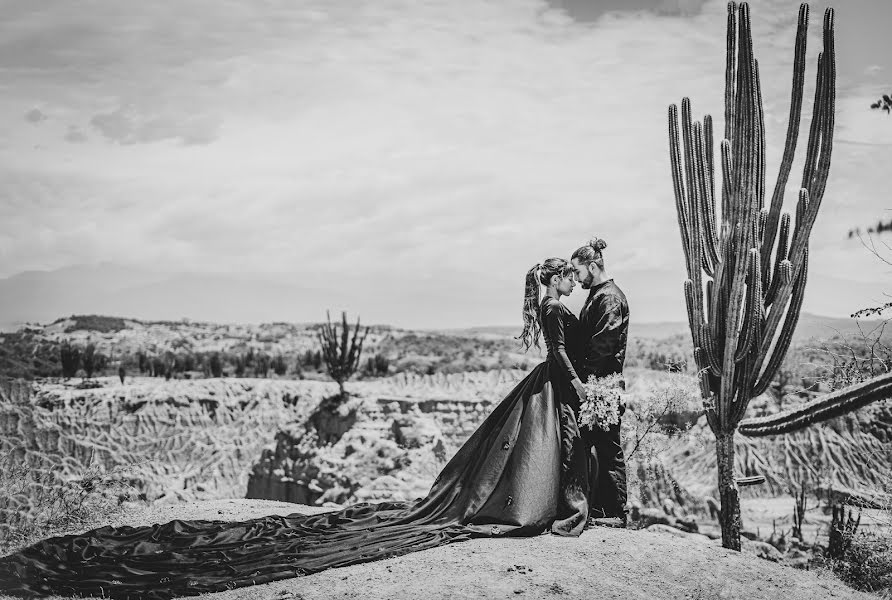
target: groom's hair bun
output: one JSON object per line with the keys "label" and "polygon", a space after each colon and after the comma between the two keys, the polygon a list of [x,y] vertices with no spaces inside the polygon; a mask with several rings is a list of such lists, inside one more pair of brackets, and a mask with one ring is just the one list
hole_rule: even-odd
{"label": "groom's hair bun", "polygon": [[589,246],[592,247],[595,251],[599,252],[604,249],[606,249],[607,245],[606,241],[600,238],[594,237],[589,242]]}
{"label": "groom's hair bun", "polygon": [[603,239],[594,236],[587,244],[578,248],[573,254],[571,259],[575,259],[584,264],[596,263],[602,270],[604,267],[602,252],[608,245]]}

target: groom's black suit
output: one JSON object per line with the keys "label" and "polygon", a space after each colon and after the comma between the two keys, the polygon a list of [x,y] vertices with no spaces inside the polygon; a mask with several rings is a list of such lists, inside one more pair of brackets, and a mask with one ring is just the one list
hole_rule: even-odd
{"label": "groom's black suit", "polygon": [[[592,287],[580,314],[583,337],[586,343],[583,370],[583,382],[591,375],[600,377],[615,373],[622,373],[628,336],[629,310],[625,295],[613,281],[610,279]],[[622,516],[627,497],[626,470],[620,437],[620,426],[616,425],[606,432],[596,426],[581,429],[592,460],[590,509],[595,516],[601,516],[602,511],[607,516]]]}

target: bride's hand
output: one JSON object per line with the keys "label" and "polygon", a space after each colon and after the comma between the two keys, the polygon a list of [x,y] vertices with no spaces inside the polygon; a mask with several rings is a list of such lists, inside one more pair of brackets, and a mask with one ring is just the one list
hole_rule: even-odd
{"label": "bride's hand", "polygon": [[577,393],[579,397],[581,402],[585,402],[587,400],[587,396],[584,384],[583,384],[579,378],[572,379],[572,384]]}

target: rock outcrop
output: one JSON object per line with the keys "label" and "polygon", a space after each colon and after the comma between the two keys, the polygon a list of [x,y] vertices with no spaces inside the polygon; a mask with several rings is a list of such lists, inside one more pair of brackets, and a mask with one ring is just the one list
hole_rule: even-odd
{"label": "rock outcrop", "polygon": [[246,497],[317,505],[329,502],[338,504],[374,500],[409,500],[426,494],[436,475],[451,454],[483,420],[491,408],[490,403],[473,400],[427,400],[387,397],[353,397],[339,405],[335,398],[326,399],[304,423],[291,423],[276,434],[274,447],[265,450],[250,474]]}

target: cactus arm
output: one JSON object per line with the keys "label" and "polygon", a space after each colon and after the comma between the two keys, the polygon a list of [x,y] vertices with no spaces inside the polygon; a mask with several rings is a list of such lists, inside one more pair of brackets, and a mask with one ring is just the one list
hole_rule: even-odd
{"label": "cactus arm", "polygon": [[[753,389],[753,395],[757,396],[765,392],[779,367],[792,341],[792,335],[799,318],[804,297],[804,293],[807,280],[808,253],[806,252],[801,270],[795,285],[787,316],[776,343],[771,357]],[[763,355],[757,366],[760,366],[765,357]]]}
{"label": "cactus arm", "polygon": [[[758,61],[754,59],[753,63],[754,73],[754,101],[756,105],[756,124],[757,142],[755,151],[756,153],[756,206],[755,210],[760,212],[764,209],[765,187],[765,134],[764,111],[761,90],[761,81]],[[759,232],[757,239],[760,246],[762,238]]]}
{"label": "cactus arm", "polygon": [[[727,11],[726,65],[725,82],[725,119],[724,140],[732,140],[735,135],[734,124],[736,116],[734,110],[735,106],[736,72],[737,72],[735,59],[736,53],[736,2],[728,2]],[[723,195],[723,216],[730,213],[728,204],[730,200],[729,196]]]}
{"label": "cactus arm", "polygon": [[690,257],[691,249],[690,237],[694,234],[688,228],[687,203],[681,165],[678,120],[678,113],[676,105],[672,104],[669,108],[669,123],[670,159],[675,199],[683,250],[686,262],[686,270],[690,278],[692,269]]}
{"label": "cactus arm", "polygon": [[721,366],[722,362],[721,358],[717,353],[713,327],[716,313],[714,293],[715,293],[715,282],[711,279],[706,282],[706,307],[709,312],[707,324],[704,330],[704,335],[706,350],[706,356],[707,364],[712,374],[718,377],[721,375]]}
{"label": "cactus arm", "polygon": [[[758,218],[757,231],[756,238],[757,242],[761,242],[764,237],[767,221],[769,213],[768,209],[764,208],[759,211]],[[764,287],[767,277],[767,272],[762,271],[760,265],[760,277]]]}
{"label": "cactus arm", "polygon": [[790,226],[790,217],[789,213],[783,213],[780,224],[780,230],[774,268],[774,273],[771,278],[769,287],[765,297],[765,305],[769,306],[773,304],[776,293],[781,280],[780,277],[780,268],[782,263],[787,257]]}
{"label": "cactus arm", "polygon": [[704,365],[705,358],[701,349],[698,347],[694,349],[694,360],[697,367],[698,380],[702,399],[708,424],[714,433],[718,431],[718,422],[714,402],[710,402],[713,396],[711,389],[708,372],[709,368]]}
{"label": "cactus arm", "polygon": [[823,66],[824,58],[822,52],[818,59],[818,84],[815,89],[815,96],[806,157],[803,169],[803,175],[800,187],[807,189],[815,171],[819,147],[820,127],[821,123],[820,114],[820,106],[823,96],[821,83],[823,83],[824,71]]}
{"label": "cactus arm", "polygon": [[703,245],[702,260],[703,269],[709,277],[713,277],[719,258],[718,253],[715,214],[715,203],[712,190],[712,177],[710,173],[709,160],[707,154],[704,128],[699,122],[694,124],[694,133],[693,137],[695,161],[695,173],[700,203],[698,208],[700,212],[699,220],[702,224],[701,244]]}
{"label": "cactus arm", "polygon": [[759,252],[758,248],[750,248],[748,255],[748,283],[746,299],[746,310],[742,332],[743,336],[736,352],[735,361],[740,362],[748,355],[758,334],[761,323],[761,314],[762,300]]}
{"label": "cactus arm", "polygon": [[712,245],[716,252],[716,262],[718,259],[718,250],[719,246],[718,235],[719,226],[716,201],[715,178],[714,151],[714,130],[712,116],[707,114],[704,118],[703,122],[705,141],[705,155],[707,170],[707,181],[709,185],[708,193],[709,223],[711,223]]}
{"label": "cactus arm", "polygon": [[700,187],[697,180],[698,168],[694,157],[693,140],[693,127],[692,123],[690,99],[685,97],[682,102],[682,114],[681,121],[686,167],[686,174],[688,181],[687,216],[689,220],[689,232],[690,254],[688,258],[689,270],[689,277],[693,282],[698,295],[702,297],[702,265],[703,261],[702,240],[700,221]]}
{"label": "cactus arm", "polygon": [[[730,426],[729,417],[730,405],[732,401],[736,369],[735,354],[740,334],[738,323],[740,319],[746,271],[746,260],[738,260],[735,265],[735,272],[733,277],[729,307],[728,320],[726,325],[720,398],[720,414],[723,427]],[[743,228],[738,225],[738,231]]]}
{"label": "cactus arm", "polygon": [[798,256],[793,256],[792,251],[788,259],[793,269],[793,277],[785,279],[779,286],[770,308],[764,330],[765,334],[759,354],[763,359],[768,353],[768,348],[774,339],[775,334],[783,316],[787,310],[787,304],[792,294],[794,282],[802,265],[802,256],[806,249],[805,244],[808,239],[808,233],[803,232],[806,228],[810,229],[812,222],[808,222],[810,212],[808,193],[805,189],[800,189],[800,200],[797,206],[797,226],[793,236],[802,241]]}
{"label": "cactus arm", "polygon": [[[817,205],[813,208],[816,212],[823,197],[829,172],[833,141],[832,133],[835,125],[835,95],[829,92],[825,97],[823,116],[823,133],[821,155],[814,184],[814,190],[817,197]],[[828,9],[825,13],[823,36],[824,36],[824,55],[830,57],[826,62],[826,76],[828,80],[827,87],[831,90],[835,89],[836,75],[835,61],[832,59],[835,55],[835,47],[833,34],[835,15],[833,9]]]}
{"label": "cactus arm", "polygon": [[[710,322],[713,340],[719,340],[724,339],[726,328],[726,322],[729,292],[727,282],[729,267],[733,260],[733,254],[731,248],[731,225],[729,212],[724,211],[720,235],[719,254],[721,259],[714,276],[717,288],[713,296],[713,308],[712,313],[714,317]],[[730,142],[726,139],[720,143],[723,186],[723,195],[730,198],[731,194],[732,165],[731,158]]]}
{"label": "cactus arm", "polygon": [[826,106],[829,94],[822,83],[828,79],[825,74],[827,60],[822,55],[819,59],[819,72],[812,126],[800,194],[799,204],[803,203],[804,196],[806,205],[802,219],[797,214],[797,225],[790,242],[789,259],[796,265],[806,244],[819,207],[821,198],[813,195],[811,191],[817,191],[815,183],[815,173],[825,171],[825,163],[829,163],[829,155],[821,152],[828,138],[832,138],[832,129],[822,135],[822,124],[827,124],[826,113]]}
{"label": "cactus arm", "polygon": [[[360,319],[357,317],[357,321],[350,344],[347,357],[348,363],[350,365],[351,371],[355,371],[358,364],[359,353],[357,351],[357,339],[361,328],[360,325]],[[346,320],[346,313],[344,317]]]}
{"label": "cactus arm", "polygon": [[807,4],[801,4],[799,12],[794,57],[793,80],[788,127],[782,160],[777,180],[771,200],[769,216],[762,245],[763,270],[767,272],[783,204],[784,194],[794,159],[800,126],[805,75],[805,55],[807,43],[807,32],[809,16],[809,8]]}
{"label": "cactus arm", "polygon": [[[734,227],[731,251],[740,253],[735,261],[728,305],[729,309],[725,335],[725,342],[719,407],[720,421],[723,428],[732,428],[731,410],[735,394],[736,369],[735,356],[740,336],[739,324],[741,316],[747,267],[747,262],[742,254],[748,246],[752,230],[752,213],[756,200],[753,191],[753,180],[752,155],[755,147],[753,134],[738,133],[732,141],[734,176],[734,192],[731,221]],[[751,132],[753,128],[753,69],[750,23],[748,6],[744,3],[740,7],[737,87],[735,107],[736,117],[735,132]]]}
{"label": "cactus arm", "polygon": [[[733,172],[732,151],[729,139],[724,139],[720,144],[720,149],[722,165],[723,191],[723,195],[730,198],[733,194]],[[727,211],[723,211],[722,215],[724,220],[728,223],[733,223],[730,207]]]}
{"label": "cactus arm", "polygon": [[347,347],[349,332],[348,325],[346,319],[346,313],[342,311],[342,327],[340,349],[339,364],[344,365],[346,360],[348,348]]}
{"label": "cactus arm", "polygon": [[721,372],[718,368],[718,362],[714,356],[713,344],[708,331],[708,326],[704,320],[703,311],[702,294],[700,303],[697,297],[699,292],[694,289],[694,283],[689,279],[684,281],[684,288],[689,325],[692,335],[693,346],[705,353],[705,363],[698,363],[698,369],[707,367],[718,376]]}
{"label": "cactus arm", "polygon": [[684,292],[688,321],[692,339],[692,343],[695,348],[700,348],[701,344],[702,330],[701,323],[696,312],[693,283],[691,279],[684,280]]}
{"label": "cactus arm", "polygon": [[[755,248],[761,248],[761,244],[764,237],[769,212],[767,208],[762,208],[758,215],[758,220],[755,244]],[[769,275],[767,271],[762,269],[762,261],[760,261],[759,270],[759,274],[761,290],[763,294],[768,289]],[[764,303],[764,294],[760,299],[760,304]]]}
{"label": "cactus arm", "polygon": [[796,431],[817,423],[846,414],[874,402],[892,398],[892,373],[888,373],[828,394],[817,400],[778,414],[765,417],[747,419],[740,422],[738,431],[743,435],[751,437],[774,435]]}
{"label": "cactus arm", "polygon": [[750,216],[753,200],[751,196],[753,180],[752,153],[754,143],[753,68],[749,6],[743,2],[740,7],[738,42],[736,106],[735,110],[737,123],[732,144],[732,155],[734,167],[734,200],[731,221],[732,225],[743,224],[743,229],[737,232],[735,240],[738,250],[745,252],[748,247]]}
{"label": "cactus arm", "polygon": [[[825,131],[823,160],[818,172],[818,181],[816,188],[819,197],[823,198],[828,176],[833,143],[832,132],[835,125],[835,94],[828,94],[825,115]],[[835,89],[836,76],[835,53],[835,44],[833,35],[835,15],[833,9],[829,9],[825,12],[824,33],[824,41],[825,53],[831,57],[827,62],[827,76],[830,80],[827,86],[831,89]]]}

